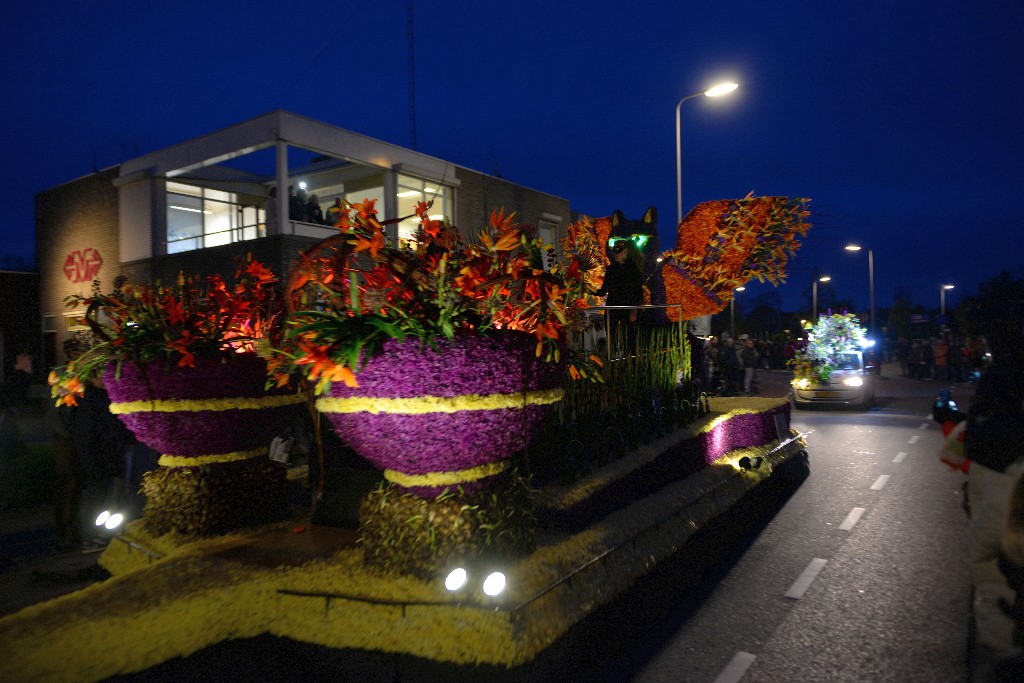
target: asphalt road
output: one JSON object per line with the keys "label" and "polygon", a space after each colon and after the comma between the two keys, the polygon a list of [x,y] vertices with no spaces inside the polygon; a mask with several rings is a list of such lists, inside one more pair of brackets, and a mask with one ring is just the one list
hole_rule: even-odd
{"label": "asphalt road", "polygon": [[[962,474],[951,472],[937,460],[943,436],[930,417],[931,404],[939,385],[892,376],[879,381],[879,404],[871,411],[829,410],[793,411],[793,427],[809,432],[810,475],[767,522],[718,566],[696,591],[675,605],[627,651],[581,678],[596,681],[745,683],[802,681],[854,682],[915,681],[935,683],[967,680],[970,588],[964,539],[968,519],[962,507]],[[763,393],[785,392],[785,375],[774,373],[762,378]],[[954,397],[967,404],[971,386],[954,387]]]}

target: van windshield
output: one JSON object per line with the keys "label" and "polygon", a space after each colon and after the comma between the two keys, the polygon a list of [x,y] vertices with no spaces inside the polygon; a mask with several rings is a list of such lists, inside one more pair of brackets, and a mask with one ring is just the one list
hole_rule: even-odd
{"label": "van windshield", "polygon": [[838,370],[861,370],[862,368],[859,354],[853,353],[838,353],[835,357],[835,368]]}

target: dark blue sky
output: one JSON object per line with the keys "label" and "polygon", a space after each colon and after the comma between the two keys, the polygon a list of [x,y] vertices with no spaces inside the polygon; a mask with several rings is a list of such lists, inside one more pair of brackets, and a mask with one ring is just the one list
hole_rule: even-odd
{"label": "dark blue sky", "polygon": [[[417,147],[419,151],[567,198],[578,212],[604,216],[619,208],[632,218],[656,205],[664,247],[674,242],[676,204],[674,109],[678,98],[729,77],[742,85],[730,98],[690,100],[682,108],[683,205],[755,192],[810,197],[814,227],[779,292],[787,309],[806,307],[811,276],[819,270],[832,276],[836,294],[867,307],[867,256],[843,252],[850,240],[874,249],[876,304],[886,307],[901,286],[918,302],[938,308],[940,283],[955,283],[948,305],[1003,269],[1022,271],[1024,240],[1018,213],[1024,190],[1024,6],[1017,0],[812,2],[789,0],[729,2],[498,2],[434,0],[415,4]],[[5,143],[0,211],[0,255],[33,255],[33,194],[90,172],[280,107],[389,142],[410,145],[406,0],[372,0],[304,5],[260,0],[151,3],[105,0],[32,3],[11,0],[0,6],[0,77]]]}

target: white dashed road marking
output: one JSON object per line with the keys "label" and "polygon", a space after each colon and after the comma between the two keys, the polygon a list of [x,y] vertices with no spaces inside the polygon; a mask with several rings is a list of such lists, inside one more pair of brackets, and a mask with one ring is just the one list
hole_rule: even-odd
{"label": "white dashed road marking", "polygon": [[743,676],[756,659],[755,655],[739,650],[727,666],[715,679],[714,683],[737,683]]}
{"label": "white dashed road marking", "polygon": [[827,563],[827,559],[814,558],[805,569],[785,594],[784,597],[792,599],[800,599],[804,593],[815,579],[818,574],[824,567]]}
{"label": "white dashed road marking", "polygon": [[891,475],[880,475],[871,487],[870,486],[871,490],[881,490],[885,486],[889,479]]}
{"label": "white dashed road marking", "polygon": [[852,529],[865,511],[865,508],[855,507],[847,516],[838,529],[848,531]]}
{"label": "white dashed road marking", "polygon": [[922,423],[919,427],[918,429],[923,430],[930,428],[928,423]]}
{"label": "white dashed road marking", "polygon": [[908,443],[911,444],[916,444],[920,439],[920,435],[913,435],[908,439]]}
{"label": "white dashed road marking", "polygon": [[895,463],[900,463],[903,461],[907,454],[906,452],[899,452],[895,457],[892,462]]}

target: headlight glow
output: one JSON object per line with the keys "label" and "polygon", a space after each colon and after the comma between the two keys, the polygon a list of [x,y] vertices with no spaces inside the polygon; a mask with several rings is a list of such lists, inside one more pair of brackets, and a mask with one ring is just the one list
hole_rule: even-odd
{"label": "headlight glow", "polygon": [[95,526],[103,526],[107,522],[111,515],[110,510],[103,510],[98,516],[95,521]]}
{"label": "headlight glow", "polygon": [[109,516],[104,523],[104,527],[109,530],[112,530],[118,527],[122,522],[124,518],[122,514],[118,513],[114,513]]}
{"label": "headlight glow", "polygon": [[856,387],[863,385],[863,379],[860,377],[853,376],[855,377],[848,377],[843,380],[843,384],[847,386]]}
{"label": "headlight glow", "polygon": [[810,381],[806,378],[802,378],[796,382],[794,386],[798,389],[803,390],[807,389],[810,385]]}

